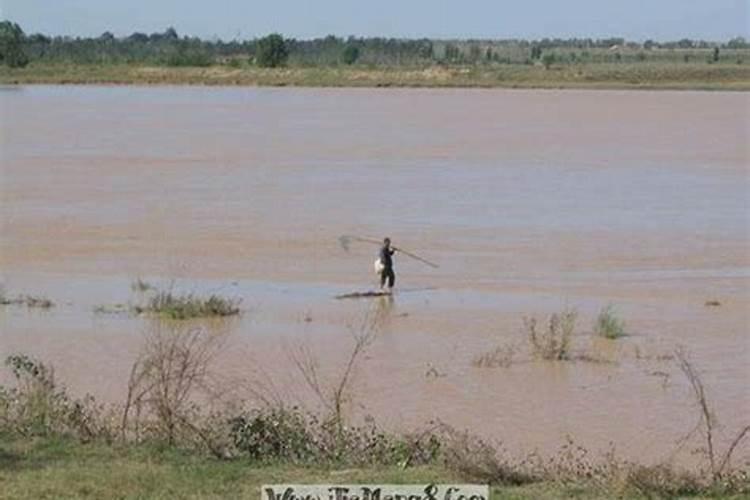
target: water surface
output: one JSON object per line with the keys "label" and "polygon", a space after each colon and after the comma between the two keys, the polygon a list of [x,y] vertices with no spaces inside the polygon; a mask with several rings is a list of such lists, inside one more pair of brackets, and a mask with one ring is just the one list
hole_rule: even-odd
{"label": "water surface", "polygon": [[[138,277],[186,292],[214,292],[243,299],[243,316],[228,327],[232,338],[219,363],[219,370],[248,386],[263,383],[285,398],[314,403],[289,362],[289,350],[303,341],[317,351],[329,376],[336,373],[351,346],[351,330],[368,310],[381,321],[381,334],[358,366],[352,412],[372,415],[391,428],[412,428],[435,418],[504,442],[510,449],[554,451],[569,435],[591,449],[603,450],[612,442],[625,455],[656,460],[671,456],[676,440],[694,426],[697,418],[688,387],[667,356],[680,344],[692,353],[727,436],[747,420],[750,409],[750,306],[748,94],[738,93],[467,90],[393,90],[88,87],[23,87],[1,89],[2,145],[0,179],[0,276],[8,292],[46,294],[58,304],[49,313],[10,307],[0,308],[0,355],[23,351],[50,361],[73,392],[91,392],[104,400],[119,401],[149,320],[122,314],[94,315],[95,305],[133,302],[130,282]],[[569,306],[580,311],[575,348],[612,363],[532,363],[521,328],[523,316],[543,316]],[[441,264],[437,271],[398,255],[398,294],[393,301],[335,301],[333,295],[374,286],[374,247],[355,243],[347,252],[338,244],[341,234],[384,237]],[[595,313],[611,302],[632,335],[615,343],[591,336]],[[471,360],[498,345],[517,345],[518,361],[509,368],[476,368]],[[721,307],[705,307],[707,300],[719,300]]]}

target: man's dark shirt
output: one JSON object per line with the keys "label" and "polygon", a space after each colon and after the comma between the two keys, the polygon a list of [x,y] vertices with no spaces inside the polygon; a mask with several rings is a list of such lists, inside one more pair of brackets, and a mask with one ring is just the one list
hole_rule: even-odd
{"label": "man's dark shirt", "polygon": [[392,256],[395,252],[393,249],[383,246],[380,251],[380,260],[385,269],[391,269],[393,265]]}

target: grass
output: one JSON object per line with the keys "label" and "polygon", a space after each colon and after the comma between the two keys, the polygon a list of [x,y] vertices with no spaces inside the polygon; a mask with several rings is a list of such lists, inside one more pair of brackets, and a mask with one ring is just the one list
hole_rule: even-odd
{"label": "grass", "polygon": [[152,313],[178,320],[206,317],[223,317],[236,315],[240,312],[238,300],[230,299],[213,294],[207,297],[202,297],[192,294],[184,294],[180,295],[170,292],[160,291],[148,299],[146,306],[135,306],[135,313]]}
{"label": "grass", "polygon": [[409,87],[554,88],[750,90],[750,64],[693,62],[689,63],[644,62],[636,63],[588,63],[553,65],[548,70],[541,66],[521,64],[497,64],[482,66],[376,67],[294,67],[268,69],[246,66],[240,68],[227,65],[216,65],[208,67],[165,67],[121,64],[91,65],[52,63],[33,63],[25,68],[0,68],[0,84],[77,84],[214,85],[336,87]]}
{"label": "grass", "polygon": [[494,349],[482,353],[476,356],[472,360],[472,366],[479,368],[495,368],[499,367],[506,368],[512,365],[517,351],[516,347],[512,345],[503,345],[495,347]]}
{"label": "grass", "polygon": [[624,321],[618,318],[612,305],[608,305],[601,310],[596,319],[594,325],[594,331],[596,335],[610,339],[615,339],[623,337],[626,335]]}
{"label": "grass", "polygon": [[[149,445],[110,446],[98,443],[82,444],[71,439],[52,438],[16,439],[0,436],[0,499],[123,498],[259,498],[262,483],[365,483],[426,484],[434,482],[466,482],[468,477],[438,466],[426,466],[403,468],[394,466],[338,469],[312,466],[306,467],[277,464],[260,464],[245,460],[223,461],[180,450]],[[602,498],[601,492],[592,487],[551,482],[543,482],[519,486],[492,487],[491,499],[546,499],[567,497],[588,498]],[[647,498],[634,492],[619,498]]]}

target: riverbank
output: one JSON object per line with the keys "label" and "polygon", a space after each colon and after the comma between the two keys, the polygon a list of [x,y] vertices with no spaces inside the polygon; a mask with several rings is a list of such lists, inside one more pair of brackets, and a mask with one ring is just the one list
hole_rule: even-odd
{"label": "riverbank", "polygon": [[636,89],[709,90],[750,91],[750,65],[738,64],[710,64],[698,62],[693,63],[606,63],[551,66],[517,64],[477,66],[435,66],[420,68],[298,67],[270,69],[247,66],[218,65],[206,67],[174,67],[131,65],[32,64],[25,68],[0,68],[0,85],[53,84],[181,85],[343,87],[507,88]]}
{"label": "riverbank", "polygon": [[[258,498],[261,485],[270,483],[417,484],[466,482],[467,478],[438,466],[426,466],[403,468],[397,466],[352,468],[343,469],[273,464],[257,464],[244,460],[224,461],[177,449],[150,445],[113,446],[102,443],[82,444],[71,439],[53,438],[12,439],[0,436],[0,499],[97,498]],[[595,485],[560,482],[542,482],[516,486],[492,486],[491,500],[510,499],[603,498],[607,494]],[[647,498],[649,493],[621,492],[619,498]],[[744,498],[739,494],[723,498]],[[716,498],[698,495],[692,498]]]}

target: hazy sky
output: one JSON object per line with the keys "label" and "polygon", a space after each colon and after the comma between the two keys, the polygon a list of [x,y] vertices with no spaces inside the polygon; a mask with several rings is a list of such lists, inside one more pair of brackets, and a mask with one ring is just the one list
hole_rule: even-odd
{"label": "hazy sky", "polygon": [[750,0],[477,0],[283,0],[21,0],[0,0],[0,17],[18,22],[27,33],[40,32],[56,35],[97,35],[108,30],[119,36],[138,31],[150,33],[174,26],[180,34],[225,38],[253,38],[276,30],[290,37],[307,38],[329,34],[361,36],[495,38],[522,37],[621,36],[636,40],[651,38],[659,40],[683,38],[726,39],[736,36],[747,36],[750,29]]}

